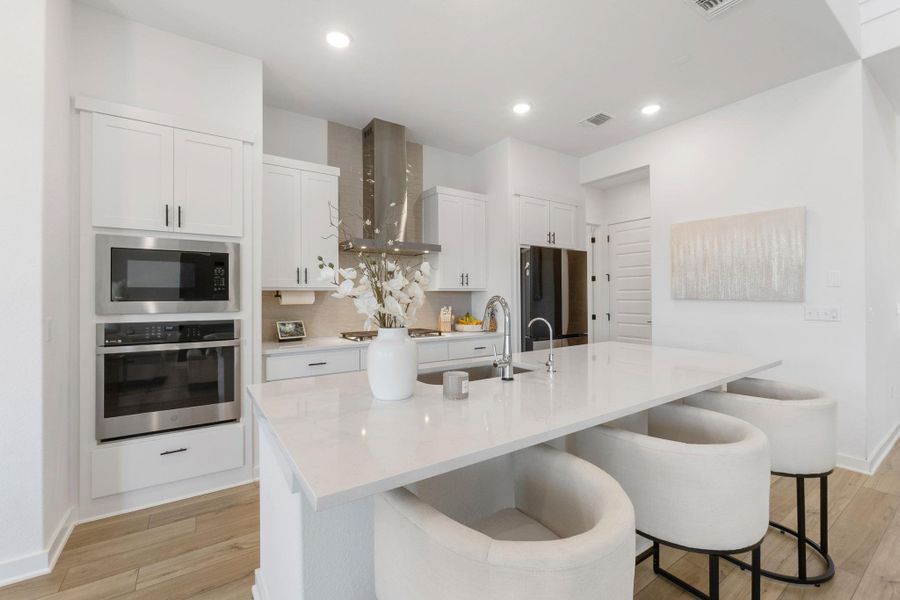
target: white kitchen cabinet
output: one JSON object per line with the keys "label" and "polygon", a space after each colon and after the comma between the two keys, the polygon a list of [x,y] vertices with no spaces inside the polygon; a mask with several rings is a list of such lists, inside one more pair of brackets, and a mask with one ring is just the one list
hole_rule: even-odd
{"label": "white kitchen cabinet", "polygon": [[351,348],[349,349],[333,349],[295,354],[273,355],[265,357],[265,372],[267,381],[316,376],[356,371],[360,371],[360,348]]}
{"label": "white kitchen cabinet", "polygon": [[241,237],[243,229],[243,143],[238,140],[176,129],[174,133],[174,198],[175,204],[174,231],[210,235]]}
{"label": "white kitchen cabinet", "polygon": [[171,230],[173,213],[175,209],[173,197],[173,128],[101,114],[93,114],[91,125],[91,161],[90,176],[93,222],[95,226],[162,231]]}
{"label": "white kitchen cabinet", "polygon": [[331,167],[265,155],[263,173],[262,264],[262,287],[266,289],[331,289],[333,285],[319,278],[318,257],[322,256],[326,263],[338,264],[338,249],[337,230],[332,224],[338,204],[338,191],[339,169]]}
{"label": "white kitchen cabinet", "polygon": [[91,116],[91,136],[90,189],[92,208],[93,226],[238,237],[243,234],[243,143],[239,140],[199,133],[131,119],[96,113]]}
{"label": "white kitchen cabinet", "polygon": [[565,203],[523,196],[519,196],[519,242],[523,245],[566,248],[573,249],[577,247],[577,206]]}
{"label": "white kitchen cabinet", "polygon": [[433,291],[474,291],[486,289],[486,264],[487,256],[486,199],[483,195],[441,187],[436,187],[424,193],[425,242],[441,245],[441,252],[426,257],[433,270],[429,289]]}

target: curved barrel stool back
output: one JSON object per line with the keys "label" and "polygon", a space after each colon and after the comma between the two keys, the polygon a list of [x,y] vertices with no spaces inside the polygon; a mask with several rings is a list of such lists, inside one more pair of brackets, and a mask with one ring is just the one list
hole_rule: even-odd
{"label": "curved barrel stool back", "polygon": [[[652,549],[640,556],[637,561],[653,556],[654,572],[700,598],[718,599],[718,558],[729,554],[753,551],[752,599],[760,598],[759,548],[768,524],[769,456],[767,439],[760,430],[738,419],[717,413],[679,404],[662,406],[646,411],[644,423],[632,418],[586,430],[569,436],[566,441],[567,450],[602,468],[619,481],[634,504],[637,532],[653,542]],[[659,544],[707,554],[709,558],[709,593],[705,594],[659,566]]]}
{"label": "curved barrel stool back", "polygon": [[375,501],[375,573],[376,595],[379,600],[543,600],[553,598],[572,600],[627,600],[633,597],[634,573],[634,510],[618,482],[592,464],[543,444],[415,484],[378,495]]}
{"label": "curved barrel stool back", "polygon": [[[773,474],[796,479],[797,511],[798,526],[796,531],[772,520],[770,526],[797,538],[798,575],[792,575],[764,570],[762,576],[794,584],[818,585],[834,577],[834,564],[828,552],[828,477],[835,467],[836,453],[837,404],[833,399],[814,389],[755,378],[744,378],[727,385],[727,392],[707,391],[683,399],[686,404],[738,417],[760,428],[769,438]],[[820,486],[820,539],[818,544],[808,538],[806,532],[805,479],[818,478]],[[806,563],[807,545],[819,554],[826,565],[821,575],[808,576]],[[735,563],[746,568],[746,564],[734,559]]]}

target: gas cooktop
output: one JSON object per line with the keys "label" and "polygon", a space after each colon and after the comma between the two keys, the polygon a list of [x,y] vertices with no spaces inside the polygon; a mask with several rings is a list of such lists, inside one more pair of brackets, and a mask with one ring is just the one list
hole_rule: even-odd
{"label": "gas cooktop", "polygon": [[[371,331],[343,332],[339,336],[345,339],[353,341],[366,341],[375,338],[377,335],[377,330]],[[413,328],[408,330],[410,338],[433,337],[441,336],[441,332],[437,330],[424,328]]]}

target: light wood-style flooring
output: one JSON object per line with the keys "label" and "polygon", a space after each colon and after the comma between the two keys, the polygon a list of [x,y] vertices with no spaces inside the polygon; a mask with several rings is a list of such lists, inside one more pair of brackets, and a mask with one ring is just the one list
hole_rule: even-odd
{"label": "light wood-style flooring", "polygon": [[[0,600],[189,600],[248,600],[259,557],[258,485],[252,484],[81,525],[75,529],[51,574],[0,589]],[[835,579],[819,588],[793,587],[763,579],[764,600],[900,600],[900,448],[898,444],[876,474],[870,477],[839,469],[830,477],[829,500],[830,543],[837,570]],[[701,590],[706,588],[707,562],[704,556],[664,549],[662,565]],[[649,560],[637,567],[634,598],[641,600],[667,600],[691,597],[653,575]],[[763,546],[763,566],[770,569],[789,570],[796,568],[795,546],[788,537],[771,530]],[[795,527],[794,480],[774,478],[772,487],[771,512],[774,519]],[[749,575],[721,560],[721,600],[749,599]],[[817,482],[807,483],[807,528],[816,538],[819,521]],[[810,573],[816,573],[820,563],[810,554]]]}

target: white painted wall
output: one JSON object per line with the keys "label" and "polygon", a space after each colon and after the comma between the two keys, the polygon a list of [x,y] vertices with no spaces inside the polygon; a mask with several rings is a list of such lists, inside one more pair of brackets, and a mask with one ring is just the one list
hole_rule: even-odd
{"label": "white painted wall", "polygon": [[5,286],[0,298],[0,319],[9,342],[0,347],[0,378],[5,383],[0,409],[0,486],[4,491],[0,496],[0,581],[40,568],[40,561],[27,561],[43,549],[42,480],[42,340],[36,333],[42,330],[42,222],[44,123],[44,69],[46,57],[45,3],[32,0],[4,0],[0,6],[0,54],[18,59],[0,61],[0,78],[9,83],[0,97],[0,128],[4,133],[0,152],[5,172],[16,176],[3,178],[3,207],[13,218],[0,219],[0,271],[5,281],[16,284]]}
{"label": "white painted wall", "polygon": [[650,217],[651,213],[650,178],[648,178],[603,190],[602,201],[604,208],[604,219],[606,224],[620,223],[633,220]]}
{"label": "white painted wall", "polygon": [[475,185],[475,161],[473,157],[445,150],[431,146],[423,145],[423,191],[436,186],[443,186],[476,192],[480,192]]}
{"label": "white painted wall", "polygon": [[328,124],[326,120],[270,106],[263,106],[263,148],[265,153],[320,164],[327,164],[327,134]]}
{"label": "white painted wall", "polygon": [[16,175],[4,178],[3,205],[9,217],[0,223],[0,273],[8,284],[0,296],[0,313],[9,342],[0,351],[0,375],[5,387],[0,407],[0,528],[0,584],[46,571],[53,560],[51,544],[60,543],[66,516],[74,501],[70,440],[69,274],[68,165],[68,102],[67,71],[69,16],[69,0],[4,0],[0,5],[0,54],[17,59],[1,61],[0,76],[10,84],[0,100],[0,125],[5,133],[0,152],[6,172]]}
{"label": "white painted wall", "polygon": [[[259,60],[165,32],[75,2],[73,12],[71,86],[74,95],[82,95],[168,114],[190,121],[192,128],[219,127],[241,131],[261,141],[263,131],[262,64]],[[245,395],[242,409],[247,435],[245,439],[245,466],[239,469],[99,499],[90,498],[91,452],[95,448],[94,431],[95,378],[94,373],[94,323],[117,318],[98,317],[94,312],[93,285],[94,278],[93,231],[90,225],[90,198],[79,193],[82,225],[79,230],[80,280],[79,311],[81,375],[79,383],[80,469],[79,519],[86,519],[134,509],[241,483],[251,479],[254,452],[251,403]],[[259,230],[261,187],[262,143],[244,144],[244,235],[241,241],[241,310],[228,316],[242,320],[242,377],[245,382],[252,382],[260,371],[260,338],[258,331],[261,308],[259,289]],[[171,320],[179,317],[171,315],[125,317],[121,320]],[[194,314],[191,318],[222,318],[219,314]],[[74,165],[81,164],[79,155],[73,156]],[[80,186],[77,175],[72,185]]]}
{"label": "white painted wall", "polygon": [[900,184],[898,180],[898,159],[897,116],[889,101],[868,69],[863,69],[863,116],[866,277],[867,322],[866,327],[867,369],[867,456],[876,458],[885,451],[900,421],[900,318],[897,312],[900,302]]}
{"label": "white painted wall", "polygon": [[216,123],[254,132],[262,132],[262,107],[261,64],[259,60],[146,26],[75,2],[73,13],[73,42],[75,50],[72,78],[75,94],[196,119],[203,123]]}
{"label": "white painted wall", "polygon": [[[865,273],[864,224],[862,192],[861,65],[851,64],[811,76],[586,157],[581,160],[581,181],[587,183],[649,165],[652,201],[654,342],[662,344],[781,357],[785,364],[766,376],[808,384],[829,391],[840,403],[839,447],[844,463],[866,459]],[[669,234],[672,223],[799,205],[808,207],[807,303],[841,305],[844,319],[838,323],[804,322],[801,304],[673,301],[670,293]],[[842,288],[825,287],[827,270],[842,271]]]}
{"label": "white painted wall", "polygon": [[[896,0],[868,0],[860,5],[862,25],[861,30],[861,54],[864,59],[895,48],[900,47],[900,2]],[[841,0],[828,0],[836,2]]]}

